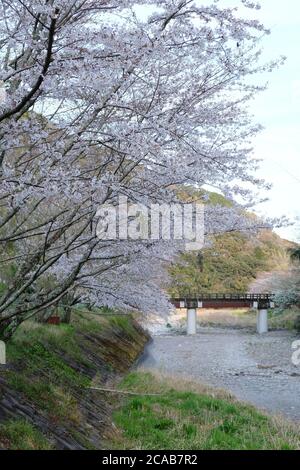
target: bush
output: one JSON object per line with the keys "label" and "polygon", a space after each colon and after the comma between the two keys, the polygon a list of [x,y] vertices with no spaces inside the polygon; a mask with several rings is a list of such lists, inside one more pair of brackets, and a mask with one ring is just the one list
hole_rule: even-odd
{"label": "bush", "polygon": [[299,333],[300,331],[300,315],[297,315],[295,320],[294,327]]}
{"label": "bush", "polygon": [[286,275],[281,278],[278,283],[278,289],[276,289],[275,303],[281,311],[287,308],[295,306],[300,307],[300,268],[294,268],[287,277]]}

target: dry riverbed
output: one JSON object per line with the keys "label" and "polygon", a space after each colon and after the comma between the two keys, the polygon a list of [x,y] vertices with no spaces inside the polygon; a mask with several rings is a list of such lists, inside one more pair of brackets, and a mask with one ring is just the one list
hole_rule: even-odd
{"label": "dry riverbed", "polygon": [[[295,421],[300,421],[300,367],[293,365],[291,358],[293,352],[292,343],[300,337],[295,332],[282,330],[272,331],[265,335],[260,336],[255,333],[253,328],[244,328],[230,327],[200,326],[198,335],[190,337],[185,336],[181,328],[169,330],[165,321],[155,328],[152,328],[153,340],[147,347],[144,355],[139,363],[139,367],[153,369],[173,375],[179,375],[203,383],[230,391],[238,398],[249,402],[273,414],[280,414]],[[178,317],[177,324],[183,323]]]}

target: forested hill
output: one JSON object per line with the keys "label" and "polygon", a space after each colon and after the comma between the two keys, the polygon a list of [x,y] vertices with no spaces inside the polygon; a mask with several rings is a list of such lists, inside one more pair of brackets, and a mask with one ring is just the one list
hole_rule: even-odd
{"label": "forested hill", "polygon": [[[195,252],[185,253],[176,264],[171,265],[172,285],[170,289],[170,294],[175,296],[185,291],[200,292],[204,293],[208,292],[223,293],[248,291],[250,284],[260,272],[289,269],[289,258],[288,249],[294,246],[291,242],[284,240],[270,230],[261,230],[255,235],[248,236],[242,233],[234,232],[216,236],[212,239],[209,247],[202,250],[201,254]],[[210,203],[231,204],[226,199],[216,193],[208,193]]]}

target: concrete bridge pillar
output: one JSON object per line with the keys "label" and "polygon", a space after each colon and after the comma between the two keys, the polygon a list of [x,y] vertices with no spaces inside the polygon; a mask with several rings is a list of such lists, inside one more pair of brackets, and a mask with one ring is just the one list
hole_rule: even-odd
{"label": "concrete bridge pillar", "polygon": [[257,313],[257,333],[259,334],[263,334],[268,332],[268,310],[266,309],[259,309]]}
{"label": "concrete bridge pillar", "polygon": [[196,326],[197,318],[197,312],[195,308],[188,308],[187,311],[187,335],[195,335],[197,331],[197,324]]}

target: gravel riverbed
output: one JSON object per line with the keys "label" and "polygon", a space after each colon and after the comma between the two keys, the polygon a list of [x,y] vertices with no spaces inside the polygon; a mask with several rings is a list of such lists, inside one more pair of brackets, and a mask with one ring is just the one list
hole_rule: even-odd
{"label": "gravel riverbed", "polygon": [[294,421],[300,421],[300,366],[293,365],[291,358],[293,352],[291,343],[300,338],[295,333],[287,331],[276,331],[260,336],[250,330],[240,329],[209,327],[200,327],[197,336],[186,336],[182,334],[162,333],[153,337],[153,341],[148,345],[138,367],[155,369],[166,373],[180,375],[203,383],[230,391],[238,398],[251,403],[264,410],[276,415],[280,414]]}

